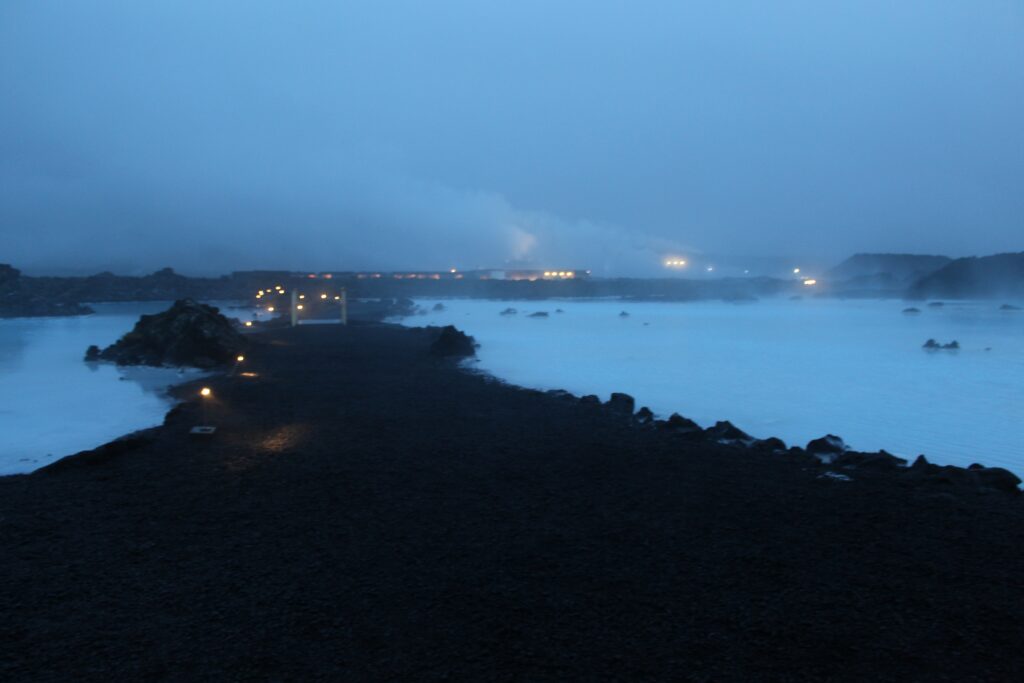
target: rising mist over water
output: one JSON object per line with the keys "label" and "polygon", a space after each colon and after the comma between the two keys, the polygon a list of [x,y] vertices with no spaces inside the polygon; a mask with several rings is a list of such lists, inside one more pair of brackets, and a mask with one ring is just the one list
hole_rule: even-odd
{"label": "rising mist over water", "polygon": [[88,3],[5,2],[0,15],[0,255],[29,273],[150,272],[166,265],[190,274],[217,274],[244,268],[335,270],[430,269],[572,264],[603,276],[660,274],[662,258],[674,255],[832,265],[855,251],[937,253],[952,257],[1019,250],[1024,106],[1024,20],[1019,3],[845,2],[714,3],[472,2],[164,2],[126,3],[99,0]]}

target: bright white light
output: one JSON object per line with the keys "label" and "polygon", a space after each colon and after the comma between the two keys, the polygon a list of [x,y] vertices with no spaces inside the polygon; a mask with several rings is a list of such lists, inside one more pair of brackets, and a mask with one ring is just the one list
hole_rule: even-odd
{"label": "bright white light", "polygon": [[252,321],[245,321],[244,325],[247,327],[252,327],[253,324]]}
{"label": "bright white light", "polygon": [[713,272],[713,270],[714,270],[712,266],[708,266],[706,269],[707,272]]}
{"label": "bright white light", "polygon": [[796,274],[800,273],[800,268],[794,268],[793,271],[794,274]]}
{"label": "bright white light", "polygon": [[212,395],[212,390],[208,387],[204,387],[199,391],[200,395],[204,397],[208,397]]}
{"label": "bright white light", "polygon": [[239,355],[236,357],[236,361],[240,363],[244,361],[245,359],[244,355]]}
{"label": "bright white light", "polygon": [[806,286],[812,286],[816,284],[816,279],[807,279],[802,282]]}

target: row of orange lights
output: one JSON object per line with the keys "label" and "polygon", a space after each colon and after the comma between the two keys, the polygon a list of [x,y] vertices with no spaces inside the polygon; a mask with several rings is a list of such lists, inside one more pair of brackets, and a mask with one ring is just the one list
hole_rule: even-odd
{"label": "row of orange lights", "polygon": [[285,293],[284,289],[281,285],[277,285],[273,288],[268,288],[265,290],[262,289],[257,292],[256,297],[258,299],[262,298],[263,296],[275,293],[280,295]]}

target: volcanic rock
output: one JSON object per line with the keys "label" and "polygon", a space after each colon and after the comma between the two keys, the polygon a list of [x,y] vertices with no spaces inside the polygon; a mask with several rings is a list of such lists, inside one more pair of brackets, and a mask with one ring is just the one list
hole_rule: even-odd
{"label": "volcanic rock", "polygon": [[754,441],[752,437],[741,430],[728,421],[718,421],[712,426],[705,430],[704,435],[709,439],[721,442],[733,442],[738,441],[749,442]]}
{"label": "volcanic rock", "polygon": [[906,466],[906,460],[893,455],[883,450],[876,453],[867,453],[848,451],[838,455],[833,464],[844,467],[880,470],[890,470]]}
{"label": "volcanic rock", "polygon": [[635,408],[635,399],[630,395],[623,393],[612,393],[609,400],[605,405],[613,412],[620,414],[629,416],[633,415]]}
{"label": "volcanic rock", "polygon": [[1020,492],[1021,479],[1007,470],[997,467],[983,467],[971,470],[981,487],[1015,494]]}
{"label": "volcanic rock", "polygon": [[769,438],[756,440],[751,445],[752,448],[759,451],[774,452],[785,452],[787,449],[786,444],[780,439],[776,437],[767,437]]}
{"label": "volcanic rock", "polygon": [[834,456],[845,452],[847,448],[844,441],[840,437],[830,434],[823,437],[810,441],[806,448],[807,452],[816,455]]}
{"label": "volcanic rock", "polygon": [[476,344],[473,338],[451,325],[444,327],[430,347],[430,353],[435,356],[442,357],[469,357],[475,355]]}
{"label": "volcanic rock", "polygon": [[113,361],[119,365],[184,366],[211,368],[228,364],[246,345],[246,338],[235,329],[235,325],[215,308],[186,298],[175,302],[168,310],[158,314],[141,316],[133,329],[112,345],[100,351],[91,346],[87,353],[87,360]]}
{"label": "volcanic rock", "polygon": [[665,423],[665,428],[682,433],[703,433],[703,429],[695,422],[674,412]]}
{"label": "volcanic rock", "polygon": [[0,264],[0,318],[85,315],[93,313],[92,309],[62,295],[41,291],[39,287],[27,283],[18,269],[6,264]]}
{"label": "volcanic rock", "polygon": [[926,470],[937,466],[931,464],[923,454],[919,454],[913,462],[910,467],[910,469],[915,470]]}

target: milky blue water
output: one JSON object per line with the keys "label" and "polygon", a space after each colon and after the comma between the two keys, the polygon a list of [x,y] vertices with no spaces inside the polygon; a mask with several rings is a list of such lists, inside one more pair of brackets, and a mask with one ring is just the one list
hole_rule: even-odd
{"label": "milky blue water", "polygon": [[[160,424],[173,402],[165,393],[169,385],[200,376],[195,371],[180,373],[176,369],[120,368],[108,363],[84,363],[83,356],[89,344],[108,345],[130,329],[142,313],[155,313],[166,309],[171,302],[92,304],[97,314],[88,316],[51,318],[25,318],[0,320],[0,475],[28,472],[76,451],[92,448],[132,431]],[[234,311],[224,308],[223,313],[249,319],[251,311]]]}
{"label": "milky blue water", "polygon": [[[842,435],[853,447],[865,450],[883,448],[910,458],[920,452],[937,462],[966,465],[976,461],[1024,472],[1024,312],[1002,312],[992,302],[922,306],[920,315],[902,315],[905,303],[890,301],[837,301],[804,299],[749,303],[625,304],[613,301],[445,301],[446,310],[405,319],[405,325],[454,324],[474,335],[480,343],[478,368],[515,384],[545,389],[563,388],[578,394],[625,391],[663,417],[677,411],[705,425],[727,418],[756,437],[777,436],[797,445],[828,432]],[[96,304],[96,316],[0,320],[0,474],[27,472],[73,452],[97,446],[131,431],[160,424],[172,401],[165,394],[168,385],[194,377],[171,369],[120,368],[81,361],[88,344],[107,345],[131,328],[141,314],[163,311],[168,303]],[[960,351],[926,352],[919,347],[927,338],[961,343]],[[251,312],[225,309],[226,314],[249,319]],[[527,318],[526,313],[548,310],[549,318]],[[516,316],[497,315],[508,306],[519,310]],[[419,302],[430,309],[435,300]]]}
{"label": "milky blue water", "polygon": [[[843,437],[851,447],[862,450],[884,449],[908,458],[923,452],[932,461],[966,466],[973,462],[1004,466],[1024,476],[1024,311],[998,311],[1000,302],[948,303],[939,308],[918,304],[919,315],[902,314],[907,304],[899,301],[784,300],[744,303],[624,303],[616,301],[518,301],[444,300],[446,310],[404,319],[408,326],[454,324],[478,339],[478,368],[517,385],[608,397],[612,391],[625,391],[663,417],[676,411],[706,426],[725,418],[756,437],[777,436],[796,446],[829,432]],[[942,343],[958,340],[961,350],[929,352],[920,347],[930,337]],[[509,306],[519,310],[513,317],[498,314]],[[535,311],[548,311],[549,318],[527,318]],[[419,304],[429,310],[437,300],[421,300]]]}

